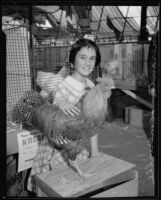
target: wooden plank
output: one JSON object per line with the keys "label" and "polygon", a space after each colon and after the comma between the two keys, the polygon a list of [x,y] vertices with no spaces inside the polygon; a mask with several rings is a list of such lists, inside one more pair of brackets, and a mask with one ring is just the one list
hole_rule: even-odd
{"label": "wooden plank", "polygon": [[120,184],[117,186],[110,189],[108,189],[103,192],[97,194],[91,197],[97,198],[95,197],[137,197],[138,195],[138,173],[139,172],[135,171],[135,178],[131,180],[124,183]]}
{"label": "wooden plank", "polygon": [[[85,181],[81,180],[83,179],[68,166],[60,166],[60,168],[54,170],[46,173],[35,175],[34,177],[38,187],[45,193],[50,197],[78,197],[106,186],[124,181],[129,180],[134,178],[134,174],[133,169],[135,165],[131,163],[122,160],[106,154],[103,155],[103,156],[95,158],[91,158],[84,161],[79,161],[79,165],[82,171],[86,173],[96,173]],[[61,180],[67,180],[65,182]]]}
{"label": "wooden plank", "polygon": [[48,197],[48,195],[42,191],[39,187],[36,186],[36,191],[37,197]]}
{"label": "wooden plank", "polygon": [[115,80],[115,87],[118,89],[124,90],[122,89],[127,90],[136,90],[137,88],[136,82],[134,81],[135,82],[131,82],[124,80]]}
{"label": "wooden plank", "polygon": [[128,90],[126,90],[122,89],[123,93],[124,92],[133,98],[137,100],[141,103],[145,105],[151,109],[153,109],[152,104],[140,97],[134,93]]}

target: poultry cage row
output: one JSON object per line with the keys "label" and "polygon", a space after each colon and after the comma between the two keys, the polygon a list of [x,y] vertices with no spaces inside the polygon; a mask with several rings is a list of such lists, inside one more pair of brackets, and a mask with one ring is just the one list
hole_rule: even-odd
{"label": "poultry cage row", "polygon": [[[8,114],[18,100],[26,90],[36,89],[37,88],[35,80],[36,79],[37,71],[42,71],[56,73],[59,71],[64,64],[70,65],[68,58],[72,43],[74,42],[74,37],[72,42],[69,41],[67,37],[63,43],[58,41],[56,45],[54,45],[50,36],[46,40],[38,41],[33,38],[32,42],[33,42],[32,48],[30,48],[30,41],[29,34],[28,30],[24,27],[17,27],[19,28],[14,28],[3,30],[6,35],[6,50],[7,58],[6,62],[7,82],[7,112]],[[147,58],[148,52],[149,44],[128,43],[108,44],[98,44],[101,55],[101,64],[94,71],[91,76],[95,80],[99,76],[101,76],[101,71],[106,63],[114,59],[118,59],[119,63],[119,69],[117,79],[115,81],[119,86],[124,88],[125,86],[129,89],[136,89],[136,81],[145,87],[147,86],[148,82]]]}

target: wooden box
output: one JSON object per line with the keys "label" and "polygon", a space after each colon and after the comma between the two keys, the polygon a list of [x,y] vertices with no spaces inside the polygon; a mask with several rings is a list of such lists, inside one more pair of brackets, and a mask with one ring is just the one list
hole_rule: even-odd
{"label": "wooden box", "polygon": [[125,110],[125,123],[127,123],[133,126],[145,129],[149,129],[150,127],[151,112],[147,110],[144,110],[138,107],[134,106],[129,106],[131,107],[126,107]]}
{"label": "wooden box", "polygon": [[[101,195],[107,197],[111,195],[115,196],[115,192],[111,193],[113,189],[118,187],[120,191],[124,190],[122,194],[120,192],[121,196],[123,195],[128,196],[128,194],[132,194],[132,196],[137,196],[138,192],[138,183],[137,172],[133,169],[135,165],[131,163],[122,160],[106,154],[104,154],[101,157],[91,158],[84,161],[79,161],[79,165],[82,171],[86,173],[96,173],[85,181],[83,181],[81,177],[70,168],[66,166],[61,166],[58,168],[46,173],[40,174],[34,176],[37,186],[37,196],[42,197],[93,197],[100,194]],[[103,194],[106,190],[108,193]],[[131,187],[127,186],[131,183]],[[116,195],[119,196],[119,193]],[[122,184],[122,188],[120,187]]]}
{"label": "wooden box", "polygon": [[137,197],[138,195],[138,173],[139,172],[135,171],[135,178],[131,180],[123,182],[124,183],[120,183],[114,187],[113,187],[109,189],[104,188],[104,191],[97,194],[91,197],[95,197],[123,197]]}

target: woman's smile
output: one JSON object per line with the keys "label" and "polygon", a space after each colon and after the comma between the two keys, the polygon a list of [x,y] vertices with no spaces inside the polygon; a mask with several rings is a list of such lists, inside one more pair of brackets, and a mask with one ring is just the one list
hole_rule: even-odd
{"label": "woman's smile", "polygon": [[91,74],[95,66],[96,60],[96,53],[94,49],[90,47],[83,47],[77,54],[75,58],[74,69],[74,74],[73,72],[74,77],[78,80],[82,80],[82,77],[86,77],[90,74]]}

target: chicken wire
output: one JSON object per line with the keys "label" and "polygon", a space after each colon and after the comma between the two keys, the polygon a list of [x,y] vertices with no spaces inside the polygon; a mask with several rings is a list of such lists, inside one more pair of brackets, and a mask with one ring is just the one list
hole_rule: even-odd
{"label": "chicken wire", "polygon": [[70,49],[70,47],[66,46],[59,46],[53,47],[52,43],[50,43],[46,45],[44,44],[39,45],[37,44],[34,45],[34,66],[35,72],[39,71],[51,72],[56,73],[60,70],[64,63],[68,61],[68,53]]}
{"label": "chicken wire", "polygon": [[29,59],[28,38],[28,33],[26,29],[27,28],[19,27],[18,28],[14,28],[5,30],[3,30],[6,35],[6,72],[7,84],[6,82],[7,88],[7,113],[9,113],[18,100],[23,94],[26,90],[31,90],[31,79],[30,66]]}
{"label": "chicken wire", "polygon": [[118,84],[120,88],[124,89],[125,86],[128,89],[136,90],[137,86],[146,88],[148,85],[148,62],[147,58],[148,56],[149,44],[147,43],[141,44],[143,43],[121,43],[119,44],[104,44],[100,45],[101,59],[102,60],[101,65],[101,69],[104,69],[105,65],[109,62],[113,60],[117,59],[119,63],[119,67],[117,75],[117,79],[115,76],[115,82],[117,86]]}
{"label": "chicken wire", "polygon": [[[35,80],[36,79],[37,71],[41,71],[57,73],[65,63],[70,67],[69,58],[69,53],[71,48],[71,44],[69,44],[68,38],[61,44],[57,43],[56,45],[52,41],[52,39],[47,39],[42,41],[42,42],[34,40],[33,51],[33,57],[32,64],[33,68],[31,73],[30,69],[30,65],[28,43],[28,32],[26,28],[21,27],[5,30],[4,31],[6,35],[7,60],[6,65],[7,63],[7,112],[9,112],[13,107],[18,100],[26,90],[31,90],[32,85],[32,81],[34,81],[36,88],[37,88]],[[147,75],[147,60],[146,60],[148,49],[148,45],[138,44],[111,45],[107,44],[98,44],[101,54],[101,69],[105,64],[105,63],[112,59],[115,59],[117,54],[120,64],[120,80],[125,81],[129,80],[130,85],[134,79],[135,82],[136,76],[140,75]],[[101,75],[101,71],[98,65],[94,70],[90,77],[94,80]],[[31,76],[33,78],[31,81]],[[74,37],[73,40],[74,43]]]}
{"label": "chicken wire", "polygon": [[[39,70],[41,71],[57,73],[62,67],[62,66],[67,65],[70,67],[69,59],[69,55],[71,48],[71,44],[69,44],[68,39],[68,37],[66,42],[59,44],[58,42],[56,46],[53,44],[52,39],[49,39],[44,41],[40,44],[35,42],[34,45],[34,64],[35,76]],[[97,66],[89,77],[93,79],[93,81],[100,75],[99,66]],[[72,68],[70,68],[70,73],[72,73]]]}
{"label": "chicken wire", "polygon": [[[33,84],[34,88],[32,89],[38,89],[38,86],[36,84],[36,77],[39,70],[41,71],[57,73],[61,68],[65,64],[70,66],[69,59],[69,53],[72,45],[67,42],[62,43],[64,44],[53,46],[52,39],[47,40],[43,43],[37,43],[35,39],[33,44],[33,49],[32,64],[30,61],[29,44],[28,37],[28,33],[27,29],[22,27],[17,27],[19,28],[14,28],[3,30],[6,35],[6,53],[7,51],[6,61],[7,93],[7,113],[9,113],[17,102],[20,97],[28,90],[31,90]],[[99,74],[99,68],[97,67],[91,75],[92,79],[96,79]],[[32,71],[30,70],[32,65]]]}

